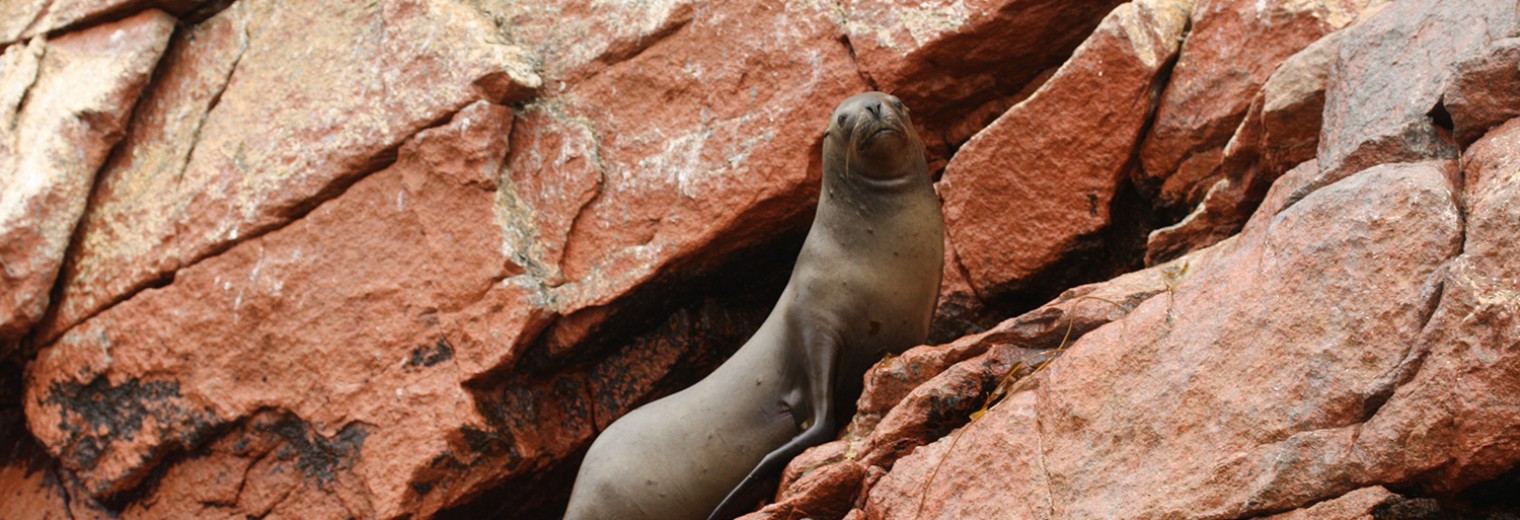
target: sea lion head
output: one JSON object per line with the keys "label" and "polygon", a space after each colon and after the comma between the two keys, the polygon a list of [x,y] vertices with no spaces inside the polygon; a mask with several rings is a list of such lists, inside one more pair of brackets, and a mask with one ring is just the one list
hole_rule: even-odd
{"label": "sea lion head", "polygon": [[862,178],[874,181],[901,181],[927,175],[923,146],[915,131],[906,107],[897,97],[879,92],[867,92],[852,96],[840,103],[831,116],[824,138],[823,155],[826,171],[836,171],[848,178]]}

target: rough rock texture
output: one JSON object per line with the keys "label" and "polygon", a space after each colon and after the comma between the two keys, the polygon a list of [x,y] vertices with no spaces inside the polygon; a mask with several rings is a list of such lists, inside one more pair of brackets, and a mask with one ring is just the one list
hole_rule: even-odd
{"label": "rough rock texture", "polygon": [[[70,330],[32,365],[27,400],[32,431],[99,496],[133,487],[158,456],[203,441],[211,430],[273,405],[328,437],[346,435],[352,446],[341,457],[374,493],[400,499],[410,472],[445,450],[445,434],[480,422],[460,382],[502,364],[522,330],[543,326],[542,313],[525,303],[525,289],[500,282],[521,269],[502,254],[501,230],[495,223],[496,174],[506,153],[511,110],[481,101],[457,114],[447,125],[422,132],[402,146],[395,165],[367,177],[291,226],[239,244],[219,255],[179,271],[173,284],[121,303]],[[133,407],[96,411],[91,404],[105,395],[128,401]],[[352,514],[392,516],[399,504],[378,502]],[[361,445],[390,455],[354,461]],[[332,351],[341,345],[365,345],[362,351]],[[386,299],[385,294],[407,294],[405,299]]]}
{"label": "rough rock texture", "polygon": [[850,47],[857,57],[859,70],[880,90],[895,93],[913,110],[916,124],[937,131],[921,132],[930,153],[931,167],[936,169],[971,135],[956,131],[956,124],[966,119],[978,130],[1011,106],[1021,90],[1039,83],[1040,72],[1060,65],[1112,8],[1122,3],[1118,0],[1071,2],[1052,0],[997,0],[905,2],[893,0],[849,0],[842,2]]}
{"label": "rough rock texture", "polygon": [[[744,341],[774,305],[802,240],[819,183],[818,142],[831,109],[844,96],[876,86],[907,99],[935,162],[948,226],[947,263],[933,343],[877,364],[841,436],[791,460],[774,500],[746,518],[1506,518],[1520,512],[1520,262],[1520,109],[1516,109],[1516,4],[1508,0],[1143,0],[1134,2],[817,0],[798,2],[412,0],[344,1],[316,11],[274,1],[0,1],[0,196],[22,200],[12,178],[68,178],[0,226],[7,284],[21,273],[11,255],[51,259],[28,291],[0,289],[3,300],[33,302],[0,341],[0,518],[559,518],[584,448],[619,415],[700,379]],[[48,247],[12,238],[48,234]],[[86,80],[62,75],[90,63]]]}
{"label": "rough rock texture", "polygon": [[66,269],[59,312],[44,332],[46,340],[107,307],[245,239],[280,228],[361,177],[394,160],[396,146],[407,137],[481,98],[503,103],[523,100],[538,82],[520,49],[500,42],[491,23],[474,10],[448,2],[421,0],[356,1],[315,11],[281,2],[242,1],[175,39],[163,85],[187,84],[185,89],[155,88],[134,122],[135,133],[104,171]]}
{"label": "rough rock texture", "polygon": [[1369,4],[1382,4],[1388,0],[1325,0],[1303,1],[1201,0],[1192,13],[1192,26],[1156,112],[1155,120],[1140,150],[1142,187],[1159,191],[1158,197],[1163,204],[1191,206],[1199,202],[1217,175],[1223,147],[1245,115],[1254,95],[1282,61],[1325,35],[1347,25]]}
{"label": "rough rock texture", "polygon": [[88,24],[133,16],[139,11],[155,8],[177,15],[194,17],[198,13],[214,9],[220,1],[204,0],[10,0],[0,5],[0,48],[23,39],[44,36],[62,31],[76,30]]}
{"label": "rough rock texture", "polygon": [[1326,97],[1325,119],[1318,152],[1321,169],[1330,172],[1327,182],[1379,163],[1455,157],[1456,151],[1449,138],[1450,121],[1443,121],[1438,105],[1453,75],[1453,64],[1482,52],[1494,40],[1514,35],[1517,5],[1507,0],[1483,0],[1451,3],[1427,1],[1394,2],[1361,24],[1349,29],[1332,70]]}
{"label": "rough rock texture", "polygon": [[[1167,298],[1152,297],[1119,321],[1083,336],[1035,382],[1036,388],[1008,400],[966,430],[955,453],[943,439],[903,460],[871,492],[866,512],[890,516],[910,509],[933,464],[952,454],[927,492],[931,511],[964,512],[1000,506],[999,493],[1036,497],[1032,517],[1244,516],[1291,508],[1335,490],[1299,470],[1303,463],[1273,463],[1278,460],[1339,460],[1346,444],[1306,442],[1321,430],[1358,426],[1398,384],[1398,368],[1415,350],[1423,323],[1438,296],[1438,268],[1460,248],[1461,222],[1443,162],[1379,167],[1313,193],[1237,239],[1214,246],[1225,250],[1210,266],[1194,269]],[[1003,471],[972,470],[978,446],[1009,446],[998,458]],[[1253,388],[1273,388],[1276,400],[1256,400]],[[1378,270],[1355,268],[1375,257]],[[1369,287],[1378,287],[1380,297],[1368,296]],[[1270,369],[1283,362],[1293,369]]]}
{"label": "rough rock texture", "polygon": [[[0,345],[19,338],[43,315],[49,305],[49,294],[64,258],[64,253],[85,206],[98,169],[122,135],[137,100],[161,56],[174,28],[174,20],[160,11],[148,11],[138,15],[47,40],[41,37],[8,47],[0,57]],[[0,346],[0,358],[7,352]]]}
{"label": "rough rock texture", "polygon": [[1451,119],[1457,141],[1465,148],[1495,126],[1520,115],[1520,37],[1494,41],[1487,53],[1477,55],[1458,65],[1453,79],[1443,94],[1442,102]]}
{"label": "rough rock texture", "polygon": [[1379,517],[1373,512],[1399,498],[1399,496],[1378,485],[1357,490],[1336,498],[1297,510],[1267,517],[1270,520],[1358,520]]}
{"label": "rough rock texture", "polygon": [[[1093,247],[1091,236],[1110,225],[1113,200],[1125,181],[1126,168],[1162,85],[1159,80],[1175,56],[1193,2],[1189,0],[1126,3],[1113,11],[1062,67],[1029,98],[1014,106],[970,140],[952,159],[937,187],[943,200],[951,262],[946,262],[947,279],[964,279],[971,295],[949,294],[942,299],[994,299],[1003,294],[1028,288],[1029,280],[1075,250]],[[1059,120],[1048,116],[1056,112],[1065,115]]]}
{"label": "rough rock texture", "polygon": [[1154,264],[1215,243],[1238,232],[1273,182],[1286,171],[1315,156],[1324,107],[1325,91],[1330,68],[1339,51],[1344,32],[1337,32],[1316,41],[1283,62],[1266,81],[1253,99],[1245,116],[1224,148],[1217,166],[1220,179],[1213,180],[1202,200],[1189,215],[1173,225],[1153,231],[1147,239],[1146,264]]}

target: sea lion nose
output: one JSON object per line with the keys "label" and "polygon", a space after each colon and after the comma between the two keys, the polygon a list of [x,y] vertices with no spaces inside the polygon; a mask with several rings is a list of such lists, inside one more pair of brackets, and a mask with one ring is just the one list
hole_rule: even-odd
{"label": "sea lion nose", "polygon": [[879,101],[871,101],[865,107],[870,114],[877,120],[882,120],[881,105]]}

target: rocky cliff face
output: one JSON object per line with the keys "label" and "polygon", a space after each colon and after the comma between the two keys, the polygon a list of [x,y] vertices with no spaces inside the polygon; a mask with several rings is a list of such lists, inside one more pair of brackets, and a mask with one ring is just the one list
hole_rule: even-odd
{"label": "rocky cliff face", "polygon": [[874,367],[849,427],[791,463],[775,501],[747,518],[1477,518],[1520,509],[1520,37],[1513,0],[760,1],[524,2],[501,0],[341,0],[316,10],[270,0],[92,2],[17,0],[0,9],[0,517],[558,517],[580,455],[599,430],[630,409],[701,378],[752,333],[783,286],[818,193],[820,135],[835,102],[870,88],[900,95],[922,127],[947,221],[947,260],[932,342]]}

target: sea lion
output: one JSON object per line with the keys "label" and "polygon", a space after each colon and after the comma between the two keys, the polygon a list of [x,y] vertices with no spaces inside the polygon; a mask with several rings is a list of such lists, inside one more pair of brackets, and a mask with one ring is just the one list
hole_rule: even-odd
{"label": "sea lion", "polygon": [[748,511],[773,490],[766,487],[791,459],[805,449],[832,439],[860,393],[864,372],[888,353],[896,354],[925,341],[940,284],[943,254],[943,220],[927,169],[923,146],[900,99],[871,91],[845,99],[834,111],[823,138],[823,183],[814,220],[781,298],[758,330],[729,360],[693,386],[635,410],[611,424],[592,444],[577,475],[566,516],[570,520],[609,519],[729,519]]}

